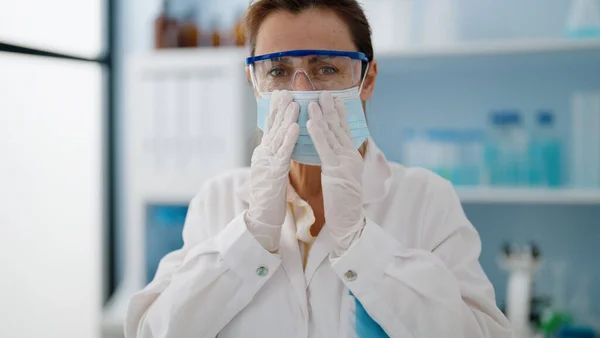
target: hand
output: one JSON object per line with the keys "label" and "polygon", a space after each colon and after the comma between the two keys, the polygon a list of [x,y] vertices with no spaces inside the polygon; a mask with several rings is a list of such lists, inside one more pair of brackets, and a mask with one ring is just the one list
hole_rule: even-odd
{"label": "hand", "polygon": [[274,91],[271,97],[270,113],[261,143],[254,151],[251,162],[250,179],[250,195],[249,208],[245,218],[248,229],[265,249],[271,252],[276,252],[279,246],[282,225],[285,220],[286,212],[286,196],[291,156],[299,134],[299,127],[297,123],[299,111],[299,105],[293,101],[292,95],[286,91]]}
{"label": "hand", "polygon": [[313,102],[309,106],[309,120],[307,124],[307,128],[322,163],[322,172],[321,176],[326,224],[330,231],[334,240],[334,257],[339,257],[348,250],[353,241],[357,239],[365,225],[365,215],[363,207],[362,189],[363,159],[354,144],[347,121],[345,107],[342,101],[335,99],[328,93],[323,93],[319,98],[320,105]]}

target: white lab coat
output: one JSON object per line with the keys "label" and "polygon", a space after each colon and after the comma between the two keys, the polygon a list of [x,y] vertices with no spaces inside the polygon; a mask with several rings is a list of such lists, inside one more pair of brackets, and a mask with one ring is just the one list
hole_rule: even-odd
{"label": "white lab coat", "polygon": [[479,235],[463,213],[459,200],[449,182],[423,169],[408,169],[387,160],[370,139],[365,160],[363,184],[367,223],[360,238],[345,254],[333,261],[329,256],[331,246],[326,225],[312,246],[304,271],[293,219],[289,210],[283,226],[279,254],[271,254],[262,247],[247,230],[243,216],[247,206],[249,169],[241,169],[221,175],[207,182],[202,190],[191,202],[183,233],[184,247],[163,257],[153,282],[131,299],[125,329],[127,338],[214,338],[355,337],[454,337],[510,337],[509,323],[495,304],[494,290],[478,262],[481,247]]}

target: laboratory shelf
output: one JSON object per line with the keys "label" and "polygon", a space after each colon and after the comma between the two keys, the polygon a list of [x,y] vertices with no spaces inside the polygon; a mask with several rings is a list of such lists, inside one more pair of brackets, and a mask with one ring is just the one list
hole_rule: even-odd
{"label": "laboratory shelf", "polygon": [[385,72],[409,72],[429,70],[438,70],[446,68],[456,68],[473,70],[482,69],[500,69],[504,66],[529,68],[534,67],[546,67],[550,68],[573,65],[594,68],[600,67],[600,39],[584,39],[578,40],[556,39],[541,39],[537,40],[507,40],[460,43],[436,47],[432,46],[412,47],[401,49],[375,49],[375,58],[379,60],[386,66],[379,69]]}
{"label": "laboratory shelf", "polygon": [[504,188],[482,187],[471,188],[469,187],[456,187],[456,190],[462,202],[470,204],[551,204],[600,205],[600,190],[592,189],[587,190],[583,189],[548,189],[526,188]]}
{"label": "laboratory shelf", "polygon": [[549,53],[565,51],[585,51],[600,50],[600,39],[571,40],[563,39],[551,39],[529,40],[516,40],[480,41],[465,43],[458,43],[449,45],[435,46],[412,47],[403,49],[383,49],[376,51],[382,57],[415,58],[457,56],[482,55],[512,54],[533,53]]}

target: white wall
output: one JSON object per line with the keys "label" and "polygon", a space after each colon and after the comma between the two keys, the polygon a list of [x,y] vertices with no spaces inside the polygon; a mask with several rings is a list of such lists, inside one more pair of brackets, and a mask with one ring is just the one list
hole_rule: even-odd
{"label": "white wall", "polygon": [[0,53],[0,160],[0,337],[7,338],[55,337],[66,338],[98,338],[101,305],[102,179],[102,75],[100,67],[93,64],[4,53]]}

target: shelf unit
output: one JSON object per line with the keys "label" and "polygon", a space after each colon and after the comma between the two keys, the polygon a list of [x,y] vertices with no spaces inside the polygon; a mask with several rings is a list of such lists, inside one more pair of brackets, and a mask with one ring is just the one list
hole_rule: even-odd
{"label": "shelf unit", "polygon": [[522,204],[546,204],[569,205],[600,205],[600,189],[572,189],[566,188],[562,189],[530,188],[504,188],[482,187],[457,187],[456,190],[462,202],[469,204],[511,204],[515,203]]}
{"label": "shelf unit", "polygon": [[520,40],[478,41],[436,46],[420,46],[397,49],[376,49],[376,55],[383,58],[420,58],[443,57],[454,57],[480,55],[483,56],[491,56],[513,54],[542,53],[577,52],[600,51],[600,39],[584,39],[578,40],[556,39],[547,39],[527,40],[524,39]]}
{"label": "shelf unit", "polygon": [[544,67],[550,69],[569,67],[586,67],[597,70],[600,66],[600,39],[571,40],[563,39],[548,39],[544,40],[517,40],[468,42],[436,47],[420,46],[401,49],[375,49],[375,58],[385,66],[380,67],[381,71],[387,73],[410,73],[428,71],[455,71],[475,70],[479,71],[489,69],[527,69]]}
{"label": "shelf unit", "polygon": [[[394,136],[396,126],[420,128],[429,128],[433,122],[451,128],[485,128],[482,116],[494,108],[502,108],[503,100],[507,100],[506,105],[515,106],[527,114],[542,108],[556,111],[563,126],[568,126],[569,91],[597,88],[599,82],[589,75],[597,74],[600,79],[600,39],[546,39],[522,40],[474,41],[443,46],[418,46],[401,49],[375,49],[375,57],[379,62],[378,90],[371,106],[374,112],[370,120],[372,128],[380,135],[385,135],[379,143],[391,159],[401,161],[401,154],[396,149]],[[600,205],[600,189],[580,189],[568,187],[557,189],[475,187],[456,187],[457,191],[464,204],[527,204],[550,205]],[[560,130],[560,136],[567,140],[571,131],[566,127]],[[381,115],[395,108],[395,114]],[[455,114],[442,112],[460,112]],[[585,79],[580,82],[574,79]]]}

